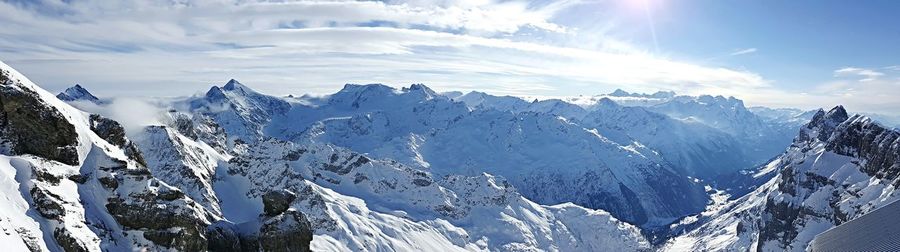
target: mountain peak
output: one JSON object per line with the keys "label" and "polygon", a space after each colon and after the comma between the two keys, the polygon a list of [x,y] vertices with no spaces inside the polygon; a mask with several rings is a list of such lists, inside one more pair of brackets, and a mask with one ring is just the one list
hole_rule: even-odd
{"label": "mountain peak", "polygon": [[672,98],[676,96],[676,93],[673,91],[657,91],[657,92],[650,95],[653,98]]}
{"label": "mountain peak", "polygon": [[394,88],[381,84],[377,83],[369,84],[351,84],[349,83],[344,85],[344,87],[337,93],[358,93],[368,91],[372,91],[376,90],[393,92]]}
{"label": "mountain peak", "polygon": [[230,79],[222,88],[222,89],[227,91],[231,91],[239,89],[247,91],[252,91],[238,81],[234,79]]}
{"label": "mountain peak", "polygon": [[64,101],[69,101],[84,100],[94,102],[96,102],[100,100],[79,84],[75,84],[74,86],[68,88],[62,92],[58,93],[56,97]]}
{"label": "mountain peak", "polygon": [[425,85],[423,84],[413,84],[408,88],[403,88],[402,91],[407,92],[414,92],[412,91],[422,92],[427,95],[433,97],[433,96],[437,96],[437,93]]}
{"label": "mountain peak", "polygon": [[618,106],[620,105],[611,99],[604,97],[597,101],[597,107],[610,108],[620,107]]}
{"label": "mountain peak", "polygon": [[617,89],[611,93],[607,94],[610,96],[619,97],[624,97],[631,96],[632,94],[628,92],[621,89]]}
{"label": "mountain peak", "polygon": [[842,122],[846,121],[849,117],[844,107],[839,105],[826,112],[822,109],[819,109],[813,117],[808,127],[810,128],[820,126],[827,126],[832,127]]}
{"label": "mountain peak", "polygon": [[817,132],[816,137],[823,141],[829,137],[837,126],[849,119],[848,115],[843,106],[839,105],[826,112],[822,109],[818,110],[806,127],[808,129],[818,129]]}
{"label": "mountain peak", "polygon": [[837,105],[828,112],[825,116],[827,118],[836,121],[842,122],[848,119],[849,117],[847,112],[843,106],[841,105]]}

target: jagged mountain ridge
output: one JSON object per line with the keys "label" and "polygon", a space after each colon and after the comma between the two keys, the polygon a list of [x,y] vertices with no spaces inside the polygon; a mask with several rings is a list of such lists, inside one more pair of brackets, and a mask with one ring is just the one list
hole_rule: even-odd
{"label": "jagged mountain ridge", "polygon": [[[547,233],[533,227],[509,227],[522,235],[512,235],[481,231],[491,225],[510,225],[510,220],[491,216],[500,212],[496,204],[520,211],[537,212],[548,221],[557,218],[550,208],[534,204],[522,197],[509,185],[496,186],[493,176],[455,177],[451,180],[433,179],[430,174],[393,161],[381,161],[324,143],[303,143],[299,145],[265,136],[264,132],[285,132],[276,130],[281,114],[254,114],[263,116],[253,118],[241,111],[270,111],[266,104],[281,104],[257,100],[240,94],[252,92],[244,87],[237,93],[231,88],[215,88],[211,90],[223,90],[222,95],[200,97],[188,101],[198,110],[174,113],[178,134],[221,128],[228,139],[226,154],[235,156],[217,170],[213,186],[220,198],[224,215],[230,220],[241,220],[254,215],[254,211],[237,211],[235,206],[248,206],[242,199],[260,197],[260,193],[270,188],[285,188],[298,193],[298,201],[293,205],[309,215],[315,231],[312,247],[327,250],[384,249],[414,250],[426,248],[445,250],[473,249],[512,250],[519,248],[560,249],[572,246],[584,247],[640,249],[648,246],[636,229],[616,220],[604,212],[584,209],[584,221],[602,217],[611,222],[619,237],[629,237],[623,243],[603,235],[587,237],[570,233]],[[380,103],[378,99],[359,99],[359,92],[376,92],[391,96],[395,92],[379,86],[349,86],[348,91],[327,102],[342,108],[364,107],[368,103]],[[434,97],[433,92],[414,85],[405,91],[421,97]],[[474,201],[484,193],[500,195],[488,205]],[[553,229],[564,230],[579,227],[574,219],[566,224],[557,224],[553,221],[541,225],[561,225]],[[409,227],[422,230],[415,240],[408,233],[400,230]],[[468,181],[466,187],[459,188],[443,181]],[[515,222],[531,223],[535,219],[523,217],[512,217]],[[212,105],[202,103],[212,101],[225,110],[208,110]],[[222,120],[233,120],[245,122],[227,127]],[[359,229],[365,230],[375,236],[358,236]],[[480,221],[460,221],[474,217],[479,215]],[[559,208],[570,212],[575,205]],[[247,122],[269,122],[269,124],[244,124]],[[205,137],[198,136],[192,139],[202,141]],[[463,194],[460,190],[477,191]],[[440,222],[426,221],[435,218]],[[206,118],[201,120],[185,118]]]}
{"label": "jagged mountain ridge", "polygon": [[[313,238],[310,246],[315,250],[398,250],[402,251],[431,250],[451,251],[460,250],[646,250],[650,246],[634,226],[621,222],[602,210],[592,210],[569,204],[546,206],[536,204],[524,198],[507,182],[487,174],[433,178],[430,174],[393,161],[379,160],[325,143],[300,145],[267,137],[263,134],[267,129],[255,123],[269,120],[269,105],[256,99],[245,99],[238,107],[228,92],[251,93],[236,83],[219,88],[203,100],[217,103],[201,104],[193,103],[194,114],[171,110],[166,125],[148,127],[137,133],[134,142],[142,151],[146,175],[159,178],[159,184],[171,184],[169,190],[188,200],[208,218],[202,225],[207,242],[186,235],[183,240],[195,239],[197,247],[186,248],[152,242],[133,246],[159,249],[192,250],[203,248],[222,250],[244,249],[258,241],[261,246],[290,246],[284,242],[304,240],[285,239],[281,226],[296,227],[308,219]],[[269,214],[269,208],[282,209],[276,215]],[[267,198],[280,200],[268,205]],[[587,234],[599,228],[605,232]]]}
{"label": "jagged mountain ridge", "polygon": [[834,226],[855,218],[898,199],[894,188],[898,185],[900,170],[900,132],[886,128],[866,117],[858,115],[848,116],[843,107],[839,106],[827,112],[819,110],[802,130],[789,149],[768,165],[777,175],[761,187],[731,204],[722,210],[702,217],[705,223],[698,228],[682,236],[675,238],[668,248],[675,251],[687,249],[782,251],[804,251],[814,236]]}
{"label": "jagged mountain ridge", "polygon": [[[224,238],[207,229],[213,223],[222,221],[221,217],[185,195],[182,190],[157,179],[149,169],[141,151],[125,135],[124,128],[115,121],[75,109],[37,86],[7,65],[0,63],[0,102],[2,109],[0,136],[4,147],[0,153],[0,185],[6,197],[0,213],[2,233],[0,239],[7,249],[27,251],[117,251],[146,249],[160,251],[203,251]],[[232,232],[227,242],[253,249],[278,247],[299,250],[308,249],[309,225],[303,215],[278,213],[270,216],[261,216],[247,223],[258,223],[260,228]],[[297,242],[288,247],[276,239],[281,235],[291,235]]]}
{"label": "jagged mountain ridge", "polygon": [[[594,132],[551,114],[531,112],[517,114],[491,109],[470,110],[466,105],[438,94],[421,84],[400,90],[377,85],[346,85],[341,91],[326,97],[292,102],[290,111],[265,117],[262,124],[251,125],[247,131],[257,131],[276,138],[301,143],[331,143],[380,158],[389,158],[408,165],[428,170],[440,176],[458,174],[473,176],[484,171],[505,177],[527,197],[545,204],[554,204],[572,201],[580,205],[612,211],[616,216],[635,223],[664,223],[701,209],[707,197],[701,186],[678,174],[654,153],[639,145],[619,145]],[[227,106],[226,114],[236,114],[230,111],[242,108],[241,102],[255,106],[270,103],[247,98],[235,92],[225,92],[240,101]],[[547,155],[545,144],[557,142],[559,155]],[[669,188],[676,188],[681,193],[668,197],[658,196],[673,191]],[[195,104],[212,99],[208,96],[190,101]],[[194,112],[205,116],[205,110]],[[223,115],[208,115],[221,119]]]}

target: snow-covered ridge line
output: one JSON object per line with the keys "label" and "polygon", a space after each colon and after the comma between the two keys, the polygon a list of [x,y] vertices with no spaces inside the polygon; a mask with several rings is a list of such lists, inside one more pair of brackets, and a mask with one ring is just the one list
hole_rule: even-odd
{"label": "snow-covered ridge line", "polygon": [[[236,81],[230,81],[225,86],[212,88],[206,95],[186,101],[185,111],[171,110],[165,126],[152,126],[136,134],[135,142],[140,147],[148,169],[141,169],[140,176],[154,181],[160,188],[138,188],[119,179],[117,188],[127,188],[135,195],[156,192],[166,198],[184,198],[188,203],[173,205],[191,210],[187,217],[203,220],[189,226],[176,228],[182,238],[177,244],[162,244],[157,234],[128,233],[128,237],[151,237],[124,243],[120,238],[99,238],[99,248],[107,248],[105,243],[118,242],[120,249],[151,248],[158,250],[199,250],[234,246],[215,242],[224,239],[240,240],[240,244],[255,243],[244,236],[253,235],[263,247],[269,244],[267,229],[274,220],[294,228],[291,218],[300,213],[300,220],[309,220],[312,228],[312,248],[318,250],[392,250],[407,251],[438,250],[442,251],[465,250],[517,251],[522,250],[621,250],[628,251],[647,250],[650,245],[635,226],[619,221],[605,211],[588,209],[570,204],[544,206],[527,200],[501,178],[486,174],[475,176],[450,176],[435,180],[429,173],[393,161],[377,159],[325,143],[300,144],[276,140],[268,136],[271,122],[283,115],[278,109],[287,104],[279,99],[259,94]],[[413,86],[397,93],[415,96],[416,100],[441,99],[425,87]],[[337,107],[377,102],[351,90],[345,90],[346,102],[335,103]],[[136,219],[128,200],[123,200],[123,208],[116,208],[114,215],[123,215],[118,221]],[[291,196],[271,196],[284,212],[270,217],[265,198],[272,193]],[[105,179],[106,183],[111,188],[113,180]],[[135,222],[126,227],[137,227]]]}
{"label": "snow-covered ridge line", "polygon": [[748,195],[736,200],[719,212],[703,216],[705,224],[687,234],[676,238],[666,248],[675,251],[686,249],[791,251],[805,251],[814,236],[832,227],[854,219],[898,199],[898,193],[895,189],[900,179],[900,175],[895,168],[900,166],[900,132],[888,129],[864,116],[857,115],[849,116],[843,107],[838,106],[827,112],[819,110],[802,130],[790,148],[770,164],[778,174],[767,183]]}
{"label": "snow-covered ridge line", "polygon": [[[208,225],[223,219],[185,195],[182,190],[159,180],[148,169],[141,153],[125,135],[124,128],[117,122],[75,109],[39,87],[7,65],[0,63],[0,134],[3,146],[0,152],[0,188],[5,196],[0,216],[4,220],[0,225],[6,232],[0,233],[0,239],[6,248],[25,251],[117,251],[140,250],[169,251],[203,251],[225,239],[207,230]],[[300,215],[279,214],[260,218],[261,230],[269,230],[302,238],[304,230],[311,240],[308,226],[303,226],[305,219]],[[247,241],[239,243],[249,249],[271,245],[272,232],[253,232],[240,235]],[[298,243],[289,248],[301,250],[309,246],[307,238],[306,244]]]}

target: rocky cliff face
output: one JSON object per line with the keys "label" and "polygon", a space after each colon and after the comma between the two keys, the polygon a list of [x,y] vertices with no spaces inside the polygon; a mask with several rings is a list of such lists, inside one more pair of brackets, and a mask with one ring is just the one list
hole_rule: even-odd
{"label": "rocky cliff face", "polygon": [[[222,240],[210,230],[225,219],[210,206],[199,203],[184,191],[199,186],[179,184],[175,186],[157,178],[149,167],[160,168],[144,159],[143,153],[126,135],[122,126],[116,121],[80,111],[64,103],[40,88],[4,64],[0,64],[0,137],[2,144],[0,155],[0,190],[5,197],[0,202],[0,230],[0,244],[11,250],[50,251],[117,251],[140,250],[165,251],[205,251],[218,248]],[[312,232],[304,214],[292,209],[280,209],[260,218],[257,231],[250,236],[241,232],[239,237],[254,237],[253,251],[309,251]]]}
{"label": "rocky cliff face", "polygon": [[815,235],[835,226],[856,218],[899,198],[894,189],[897,185],[900,150],[900,132],[888,129],[866,117],[858,115],[849,116],[843,107],[838,106],[827,112],[820,110],[802,130],[788,151],[769,164],[778,173],[773,179],[755,191],[741,198],[722,210],[701,217],[706,223],[686,235],[676,238],[669,246],[674,250],[686,248],[709,249],[772,251],[804,251]]}
{"label": "rocky cliff face", "polygon": [[72,165],[78,165],[78,156],[75,148],[77,135],[74,126],[65,119],[61,113],[43,102],[37,93],[20,85],[19,81],[9,70],[3,69],[0,73],[0,128],[0,140],[2,144],[0,148],[6,154],[15,155],[30,154]]}

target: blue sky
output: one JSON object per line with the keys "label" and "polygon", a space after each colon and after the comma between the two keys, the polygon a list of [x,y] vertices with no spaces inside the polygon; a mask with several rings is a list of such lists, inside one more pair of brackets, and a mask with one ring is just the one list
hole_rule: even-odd
{"label": "blue sky", "polygon": [[670,90],[685,94],[717,94],[737,96],[752,105],[810,108],[845,104],[851,109],[897,115],[900,107],[900,35],[899,1],[780,1],[584,0],[554,1],[426,0],[371,2],[337,1],[90,1],[7,1],[0,3],[0,58],[52,92],[79,82],[101,96],[176,96],[205,91],[208,87],[235,78],[263,92],[274,94],[332,93],[346,83],[383,83],[397,87],[422,82],[438,90],[479,90],[497,94],[556,96],[589,95],[609,92],[617,88],[643,92]]}

